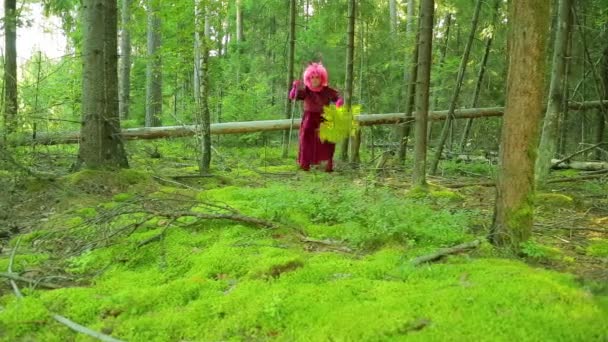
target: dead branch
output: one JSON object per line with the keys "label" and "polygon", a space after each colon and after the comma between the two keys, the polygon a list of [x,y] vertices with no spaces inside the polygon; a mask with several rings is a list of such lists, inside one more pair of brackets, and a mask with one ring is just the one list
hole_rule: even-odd
{"label": "dead branch", "polygon": [[608,230],[599,228],[585,227],[573,227],[555,226],[536,224],[534,225],[537,230],[547,229],[558,230],[579,231],[589,231],[603,233],[608,234]]}
{"label": "dead branch", "polygon": [[575,156],[596,148],[602,145],[607,144],[608,144],[608,142],[601,142],[597,144],[596,144],[584,149],[577,151],[566,157],[557,161],[553,162],[551,168],[555,168],[560,164],[564,162],[569,160]]}
{"label": "dead branch", "polygon": [[13,288],[14,290],[16,285],[13,281],[19,281],[27,283],[33,285],[35,285],[50,289],[57,289],[61,288],[61,286],[44,282],[41,282],[37,280],[24,277],[20,276],[16,273],[10,272],[0,272],[0,277],[7,278],[14,284]]}
{"label": "dead branch", "polygon": [[441,249],[434,253],[422,256],[416,258],[411,261],[412,265],[417,266],[424,263],[429,262],[436,261],[448,255],[455,254],[467,251],[476,248],[481,244],[480,240],[474,240],[474,241],[463,243],[452,247],[446,248]]}
{"label": "dead branch", "polygon": [[156,216],[160,216],[168,218],[175,220],[182,217],[193,217],[201,219],[212,219],[228,220],[245,223],[250,225],[259,226],[267,228],[276,228],[276,224],[273,222],[253,217],[247,216],[240,214],[226,214],[204,213],[200,213],[189,211],[179,211],[165,212],[157,210],[149,210],[143,209],[143,211],[152,214]]}
{"label": "dead branch", "polygon": [[297,234],[300,241],[307,243],[312,243],[326,246],[339,251],[350,253],[352,253],[352,249],[348,247],[343,245],[338,241],[336,241],[328,239],[321,240],[312,238],[304,235],[298,234]]}
{"label": "dead branch", "polygon": [[[555,183],[574,182],[582,180],[586,180],[600,178],[605,177],[608,170],[599,170],[595,171],[591,171],[584,175],[583,176],[566,178],[551,179],[546,183]],[[496,184],[492,181],[487,181],[483,182],[463,183],[448,184],[444,185],[447,188],[461,188],[473,186],[494,187]]]}
{"label": "dead branch", "polygon": [[[122,342],[122,341],[105,334],[95,331],[72,321],[65,317],[56,314],[52,314],[52,317],[59,322],[67,326],[74,331],[85,334],[89,336],[105,342]],[[20,237],[12,251],[8,267],[9,272],[7,273],[1,272],[0,276],[10,279],[14,291],[17,297],[21,299],[23,296],[20,290],[14,281],[14,280],[25,281],[31,283],[36,283],[42,286],[47,286],[50,284],[39,283],[30,279],[21,277],[12,273],[12,265],[16,249],[20,241]]]}
{"label": "dead branch", "polygon": [[[21,235],[17,240],[15,246],[11,252],[10,258],[8,266],[8,272],[9,274],[13,272],[12,267],[17,249],[20,243],[21,237]],[[10,283],[17,297],[22,298],[23,298],[23,296],[14,280],[12,279],[11,278]]]}

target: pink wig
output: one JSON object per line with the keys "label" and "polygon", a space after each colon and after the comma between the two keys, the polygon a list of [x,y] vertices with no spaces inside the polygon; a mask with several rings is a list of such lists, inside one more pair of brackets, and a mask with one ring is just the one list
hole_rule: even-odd
{"label": "pink wig", "polygon": [[[305,85],[312,90],[315,91],[321,90],[319,89],[328,85],[328,75],[326,70],[321,63],[311,63],[304,72],[303,77]],[[321,86],[319,88],[313,89],[311,82],[311,77],[318,76],[321,82],[320,83]]]}

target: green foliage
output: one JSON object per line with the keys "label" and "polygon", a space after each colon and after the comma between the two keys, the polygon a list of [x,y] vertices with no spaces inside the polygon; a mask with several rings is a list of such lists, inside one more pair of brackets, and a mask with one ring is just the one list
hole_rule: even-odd
{"label": "green foliage", "polygon": [[565,208],[569,208],[573,207],[574,201],[572,197],[562,194],[552,193],[537,193],[535,196],[535,204],[539,206],[554,208],[557,207]]}
{"label": "green foliage", "polygon": [[353,106],[351,110],[347,110],[345,106],[337,107],[334,105],[324,107],[323,117],[325,121],[321,123],[319,133],[320,140],[336,143],[342,142],[342,141],[350,136],[353,136],[359,127],[358,123],[355,119],[356,116],[360,114],[361,109],[360,106]]}
{"label": "green foliage", "polygon": [[467,238],[468,213],[462,212],[451,213],[447,210],[436,211],[424,204],[411,200],[404,200],[394,195],[378,190],[368,190],[345,184],[336,183],[318,188],[316,184],[297,184],[295,189],[289,190],[285,186],[275,185],[262,189],[253,189],[230,187],[205,192],[204,197],[232,203],[241,209],[254,215],[299,225],[310,233],[322,238],[345,239],[355,246],[366,248],[375,248],[390,242],[405,242],[414,241],[422,243],[452,244],[460,242]]}
{"label": "green foliage", "polygon": [[559,249],[541,244],[531,239],[521,244],[521,252],[525,255],[531,258],[539,261],[557,259],[561,257],[563,253]]}
{"label": "green foliage", "polygon": [[599,257],[608,258],[608,240],[606,239],[594,238],[596,239],[592,239],[592,243],[588,246],[587,246],[585,250],[587,255]]}

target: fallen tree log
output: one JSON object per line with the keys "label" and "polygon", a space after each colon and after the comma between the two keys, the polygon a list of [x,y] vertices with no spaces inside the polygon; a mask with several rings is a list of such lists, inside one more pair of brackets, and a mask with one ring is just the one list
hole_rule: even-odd
{"label": "fallen tree log", "polygon": [[[279,120],[272,120],[237,122],[215,123],[211,124],[211,134],[217,135],[228,134],[237,134],[270,131],[277,131],[289,129],[292,124],[291,119],[283,119]],[[147,127],[123,129],[120,136],[125,140],[148,139],[159,139],[173,137],[181,137],[192,136],[196,134],[196,125],[184,125],[180,126]],[[78,143],[80,136],[80,131],[69,131],[71,132],[40,133],[29,135],[23,135],[14,139],[10,144],[14,146],[23,146],[35,144],[42,145],[69,144]],[[359,125],[364,126],[394,124],[414,121],[414,118],[407,118],[404,113],[390,113],[386,114],[363,114],[356,117]],[[484,108],[456,109],[455,114],[455,119],[471,118],[494,117],[502,116],[504,112],[504,107],[489,107]],[[580,103],[570,102],[569,107],[576,110],[595,108],[600,107],[600,101],[589,101]],[[433,111],[429,113],[429,120],[436,121],[445,120],[448,113],[447,109],[440,111]],[[292,123],[294,129],[299,129],[300,121],[296,121]]]}
{"label": "fallen tree log", "polygon": [[[267,131],[277,131],[289,129],[292,123],[291,119],[283,119],[279,120],[273,120],[238,122],[216,123],[211,124],[211,134],[237,134]],[[148,139],[159,139],[173,137],[181,137],[192,136],[196,134],[197,125],[184,125],[180,126],[147,127],[123,129],[120,136],[125,140]],[[80,131],[70,131],[72,132],[39,133],[35,136],[22,136],[11,143],[16,146],[21,146],[34,144],[43,145],[68,144],[79,142],[80,136]],[[391,113],[387,114],[376,114],[358,115],[357,120],[360,126],[402,123],[409,119],[402,113]],[[462,109],[456,111],[456,118],[472,118],[501,116],[503,112],[503,107]],[[436,111],[430,113],[429,120],[444,120],[448,111]],[[299,129],[300,121],[293,121],[293,129]]]}
{"label": "fallen tree log", "polygon": [[558,169],[572,169],[588,171],[608,170],[608,162],[593,162],[571,161],[561,161],[557,159],[552,159],[551,163],[553,164],[553,168]]}

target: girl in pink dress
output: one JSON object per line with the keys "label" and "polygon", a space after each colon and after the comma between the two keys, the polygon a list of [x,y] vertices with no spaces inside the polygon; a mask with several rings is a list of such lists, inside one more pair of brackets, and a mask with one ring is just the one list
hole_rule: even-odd
{"label": "girl in pink dress", "polygon": [[319,137],[319,129],[322,121],[323,107],[335,102],[338,107],[342,105],[343,101],[339,94],[335,89],[328,87],[328,77],[327,72],[321,63],[311,63],[306,69],[303,75],[304,83],[305,87],[302,87],[301,81],[297,80],[293,82],[293,86],[289,94],[289,99],[294,100],[304,100],[304,112],[299,133],[299,146],[298,163],[301,169],[306,171],[310,170],[311,165],[319,164],[325,161],[326,165],[325,172],[333,172],[333,157],[335,149],[335,144],[330,142],[321,141]]}

